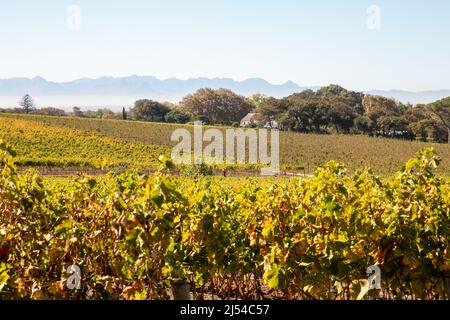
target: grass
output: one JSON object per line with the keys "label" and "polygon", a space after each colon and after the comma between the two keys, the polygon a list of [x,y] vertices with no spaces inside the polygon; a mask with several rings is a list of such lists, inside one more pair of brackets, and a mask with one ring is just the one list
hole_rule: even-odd
{"label": "grass", "polygon": [[[0,125],[1,135],[17,149],[21,163],[56,165],[66,164],[93,165],[94,159],[105,158],[113,165],[140,167],[155,167],[158,154],[170,153],[170,148],[176,144],[169,140],[174,129],[181,128],[193,129],[192,125],[180,125],[131,121],[89,119],[66,117],[52,117],[28,115],[0,115]],[[280,161],[284,170],[304,170],[308,173],[312,173],[316,167],[320,166],[331,160],[344,162],[350,170],[369,166],[378,174],[386,176],[398,170],[404,163],[421,149],[432,145],[443,160],[437,173],[450,176],[450,145],[388,139],[354,135],[323,135],[282,132],[280,136]],[[31,131],[24,135],[17,131],[18,125],[25,131],[29,126]]]}

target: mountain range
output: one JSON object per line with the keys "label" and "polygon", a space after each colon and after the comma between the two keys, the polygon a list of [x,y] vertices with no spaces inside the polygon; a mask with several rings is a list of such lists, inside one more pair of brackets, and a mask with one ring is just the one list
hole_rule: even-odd
{"label": "mountain range", "polygon": [[[248,96],[259,92],[270,96],[282,97],[308,89],[316,90],[321,87],[312,87],[300,86],[292,81],[288,81],[282,84],[272,84],[261,78],[252,78],[242,81],[236,81],[230,78],[194,78],[183,80],[175,78],[159,79],[153,76],[141,76],[134,75],[127,77],[119,77],[83,78],[67,82],[51,82],[41,77],[27,78],[16,78],[0,79],[0,107],[16,107],[21,96],[27,93],[33,97],[39,107],[50,106],[68,109],[78,105],[83,108],[108,107],[114,109],[124,106],[130,108],[136,99],[147,98],[162,101],[178,102],[186,95],[204,87],[215,88],[226,88],[240,94]],[[365,91],[365,93],[391,97],[403,102],[409,102],[413,104],[422,103],[428,103],[445,97],[450,96],[450,90],[443,90],[414,92],[398,90],[383,91],[379,90]]]}

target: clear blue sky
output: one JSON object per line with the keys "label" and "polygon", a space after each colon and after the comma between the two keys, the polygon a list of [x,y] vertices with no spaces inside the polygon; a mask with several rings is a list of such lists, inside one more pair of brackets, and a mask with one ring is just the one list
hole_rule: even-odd
{"label": "clear blue sky", "polygon": [[[281,83],[290,80],[305,86],[337,83],[352,89],[398,89],[413,90],[450,89],[450,0],[388,0],[384,1],[346,0],[312,0],[308,1],[294,0],[146,0],[109,1],[103,0],[20,0],[10,1],[2,0],[0,10],[0,79],[18,76],[33,77],[38,75],[50,80],[61,81],[84,77],[143,75],[154,75],[160,78],[176,77],[184,79],[192,77],[229,77],[239,80],[251,77],[261,77],[273,83]],[[81,21],[80,30],[71,30],[65,26],[69,15],[65,10],[72,4],[80,5]],[[367,27],[369,5],[378,5],[381,11],[381,30],[372,30]]]}

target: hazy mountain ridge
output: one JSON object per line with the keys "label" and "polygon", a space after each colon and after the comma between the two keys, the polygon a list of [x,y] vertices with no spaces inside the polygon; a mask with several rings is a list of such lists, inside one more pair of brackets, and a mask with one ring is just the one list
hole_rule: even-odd
{"label": "hazy mountain ridge", "polygon": [[[134,75],[127,77],[103,77],[94,79],[84,78],[66,82],[56,82],[48,81],[41,77],[0,79],[0,107],[11,107],[16,106],[18,101],[23,94],[28,93],[33,96],[39,106],[53,106],[69,108],[75,105],[82,106],[100,106],[104,107],[131,106],[136,99],[147,98],[163,101],[178,102],[182,97],[203,87],[218,88],[226,88],[246,96],[256,93],[261,93],[276,97],[282,97],[308,89],[316,90],[320,87],[303,87],[291,81],[280,84],[272,84],[262,78],[252,78],[241,81],[236,81],[230,78],[192,78],[185,80],[175,78],[159,79],[153,76],[141,76]],[[414,104],[431,102],[450,95],[450,90],[444,90],[413,92],[398,90],[385,91],[381,90],[374,90],[365,92],[394,98],[403,102],[409,102]]]}
{"label": "hazy mountain ridge", "polygon": [[288,94],[305,89],[292,82],[287,82],[278,86],[259,78],[253,78],[242,81],[236,81],[230,78],[193,78],[185,80],[181,80],[176,78],[170,78],[162,80],[152,76],[134,76],[128,77],[103,77],[95,79],[83,78],[68,82],[62,82],[60,83],[48,81],[40,77],[36,77],[32,79],[24,78],[20,78],[0,79],[0,95],[20,94],[28,90],[32,94],[53,94],[57,95],[66,94],[119,94],[139,93],[144,94],[159,93],[157,94],[165,93],[169,94],[183,92],[183,95],[194,91],[202,87],[220,88],[222,87],[237,91],[242,94],[252,94],[256,92],[262,92],[275,96]]}

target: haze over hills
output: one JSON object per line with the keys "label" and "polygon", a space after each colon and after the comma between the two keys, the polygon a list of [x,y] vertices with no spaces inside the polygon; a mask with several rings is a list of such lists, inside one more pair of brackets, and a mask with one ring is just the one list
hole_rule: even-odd
{"label": "haze over hills", "polygon": [[[276,97],[282,97],[308,89],[316,90],[321,87],[303,87],[291,81],[281,84],[272,84],[261,78],[253,78],[242,81],[238,81],[228,78],[194,78],[183,80],[175,78],[159,79],[153,76],[141,76],[134,75],[127,77],[103,77],[95,79],[83,78],[67,82],[51,82],[41,77],[0,79],[0,107],[16,107],[20,98],[26,93],[31,95],[39,107],[50,106],[69,109],[76,105],[83,108],[108,107],[113,109],[124,107],[131,107],[136,99],[147,98],[162,101],[178,102],[182,97],[203,87],[216,88],[226,88],[247,96],[257,93],[261,93]],[[416,92],[397,90],[386,91],[374,90],[365,93],[380,95],[394,98],[403,102],[409,102],[413,104],[422,103],[428,103],[445,97],[450,96],[450,90],[443,90]]]}

